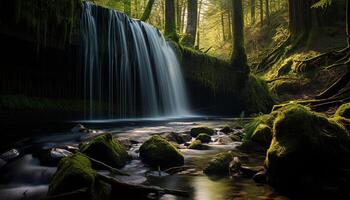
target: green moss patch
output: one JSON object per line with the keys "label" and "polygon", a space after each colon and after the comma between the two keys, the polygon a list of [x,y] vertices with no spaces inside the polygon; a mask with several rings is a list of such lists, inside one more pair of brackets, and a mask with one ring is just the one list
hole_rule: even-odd
{"label": "green moss patch", "polygon": [[229,174],[229,166],[230,162],[234,159],[232,158],[236,156],[238,157],[240,155],[234,152],[224,152],[216,155],[215,156],[208,164],[204,170],[204,173],[208,175],[225,175]]}
{"label": "green moss patch", "polygon": [[197,137],[199,134],[204,133],[209,135],[213,135],[214,134],[214,130],[210,128],[206,127],[195,127],[197,128],[192,128],[190,132],[192,137]]}
{"label": "green moss patch", "polygon": [[117,140],[113,139],[112,135],[110,134],[106,134],[99,136],[94,139],[91,141],[85,142],[80,145],[80,151],[88,156],[105,163],[113,167],[120,168],[124,166],[127,162],[129,159],[128,153],[125,149]]}
{"label": "green moss patch", "polygon": [[196,140],[192,141],[190,145],[188,147],[189,149],[200,150],[208,150],[209,148],[208,146],[201,144],[203,143],[199,140]]}
{"label": "green moss patch", "polygon": [[142,161],[151,166],[155,168],[162,167],[160,168],[164,169],[176,166],[180,166],[184,164],[184,158],[183,156],[176,147],[158,135],[156,135],[151,137],[151,138],[144,142],[140,148],[140,157]]}
{"label": "green moss patch", "polygon": [[196,140],[198,140],[202,142],[203,143],[209,143],[211,140],[211,136],[205,133],[203,133],[199,134],[196,138]]}

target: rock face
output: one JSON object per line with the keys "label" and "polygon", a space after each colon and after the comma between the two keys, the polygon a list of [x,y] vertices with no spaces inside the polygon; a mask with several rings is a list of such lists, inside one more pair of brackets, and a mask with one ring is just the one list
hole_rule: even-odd
{"label": "rock face", "polygon": [[118,141],[114,140],[111,134],[106,134],[97,137],[93,140],[88,142],[82,143],[80,146],[80,151],[88,156],[105,163],[106,164],[116,168],[121,168],[126,164],[129,159],[128,153],[127,152],[124,147]]}
{"label": "rock face", "polygon": [[346,159],[349,155],[349,140],[344,127],[333,121],[328,119],[324,116],[311,111],[306,107],[299,105],[289,105],[281,109],[274,123],[272,141],[267,153],[265,164],[267,168],[267,179],[268,183],[274,186],[282,188],[289,188],[289,190],[293,187],[307,188],[311,191],[310,186],[319,187],[324,183],[330,183],[329,178],[337,177],[332,173],[346,163],[343,159]]}
{"label": "rock face", "polygon": [[[64,193],[70,192],[78,189],[85,188],[92,190],[95,180],[95,171],[91,167],[91,163],[87,158],[82,155],[78,153],[72,156],[64,158],[60,161],[58,168],[56,172],[52,178],[51,182],[49,186],[48,196],[58,195]],[[82,197],[87,197],[90,195],[86,194],[87,195]]]}
{"label": "rock face", "polygon": [[169,168],[171,167],[180,166],[184,164],[184,159],[183,155],[179,152],[177,148],[175,147],[170,143],[158,135],[155,135],[142,144],[139,151],[140,153],[140,157],[144,163],[145,163],[155,168],[159,167],[163,169]]}
{"label": "rock face", "polygon": [[207,135],[212,135],[214,134],[214,130],[210,128],[206,127],[195,127],[197,128],[192,128],[190,132],[192,137],[194,137],[194,138],[198,136],[199,134],[204,133],[209,134]]}
{"label": "rock face", "polygon": [[196,140],[202,141],[200,142],[202,143],[207,143],[211,142],[211,138],[208,134],[204,133],[199,134],[196,138]]}
{"label": "rock face", "polygon": [[259,124],[253,133],[251,137],[251,140],[263,146],[264,147],[268,148],[270,145],[272,138],[272,132],[271,128],[267,125],[263,124]]}

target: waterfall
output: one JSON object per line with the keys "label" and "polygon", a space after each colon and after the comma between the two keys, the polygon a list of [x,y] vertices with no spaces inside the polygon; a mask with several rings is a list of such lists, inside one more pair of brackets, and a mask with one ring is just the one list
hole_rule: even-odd
{"label": "waterfall", "polygon": [[175,52],[169,44],[164,38],[158,29],[148,24],[138,20],[131,19],[127,16],[114,10],[104,8],[96,6],[88,2],[84,2],[83,6],[81,26],[82,36],[82,55],[83,53],[85,103],[86,113],[89,119],[102,118],[123,118],[146,117],[161,117],[165,116],[174,117],[183,117],[190,115],[184,80],[179,62]]}

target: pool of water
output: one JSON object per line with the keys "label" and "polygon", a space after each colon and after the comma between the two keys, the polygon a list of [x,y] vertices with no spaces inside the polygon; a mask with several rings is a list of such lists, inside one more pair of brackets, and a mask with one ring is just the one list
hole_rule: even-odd
{"label": "pool of water", "polygon": [[[189,165],[193,167],[177,174],[171,175],[164,173],[153,172],[138,159],[134,159],[122,169],[122,170],[132,175],[129,177],[116,176],[122,181],[132,183],[156,185],[172,189],[189,191],[192,195],[186,198],[169,195],[165,195],[160,199],[176,199],[181,200],[185,199],[204,200],[248,199],[287,199],[286,197],[276,192],[269,186],[256,184],[253,180],[242,178],[214,177],[209,177],[203,174],[202,170],[214,155],[220,152],[231,150],[236,151],[237,142],[226,145],[220,145],[213,142],[209,144],[211,150],[198,150],[180,149],[185,158],[185,165]],[[75,133],[69,132],[49,133],[35,137],[17,144],[19,149],[30,149],[32,145],[48,148],[65,145],[77,145],[82,141],[105,132],[110,132],[117,138],[125,137],[136,141],[143,142],[154,134],[161,134],[169,132],[183,132],[188,131],[193,127],[201,125],[207,126],[218,130],[225,124],[235,127],[237,123],[237,119],[198,119],[194,119],[163,121],[146,121],[110,122],[106,123],[100,122],[87,122],[83,125],[97,130],[89,133]],[[42,166],[38,159],[32,156],[30,151],[22,151],[27,153],[22,157],[5,165],[4,167],[0,168],[0,199],[16,200],[19,199],[39,199],[45,196],[47,191],[50,178],[57,168],[53,167]],[[250,155],[247,164],[252,166],[263,165],[264,155]],[[139,145],[134,145],[131,152],[136,156]],[[108,173],[101,171],[101,173]]]}

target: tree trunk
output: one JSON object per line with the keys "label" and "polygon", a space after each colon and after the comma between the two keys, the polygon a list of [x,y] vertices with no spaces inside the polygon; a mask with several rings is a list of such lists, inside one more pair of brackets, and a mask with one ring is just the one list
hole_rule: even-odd
{"label": "tree trunk", "polygon": [[263,25],[263,11],[264,13],[263,8],[263,0],[260,0],[260,23],[262,27]]}
{"label": "tree trunk", "polygon": [[312,28],[313,23],[312,22],[312,14],[311,7],[313,4],[313,0],[288,0],[289,4],[289,27],[291,35],[293,40],[297,38],[302,38],[307,37],[309,33]]}
{"label": "tree trunk", "polygon": [[124,0],[124,13],[131,17],[131,0]]}
{"label": "tree trunk", "polygon": [[176,15],[175,0],[166,0],[165,3],[165,36],[175,41],[178,41],[178,38],[176,30]]}
{"label": "tree trunk", "polygon": [[188,0],[188,4],[187,21],[186,33],[182,41],[183,43],[184,44],[188,46],[194,46],[196,37],[197,29],[198,8],[198,1],[196,0]]}
{"label": "tree trunk", "polygon": [[200,46],[200,34],[199,30],[200,22],[201,11],[203,2],[203,0],[200,0],[199,5],[198,11],[197,22],[198,29],[196,38],[197,40],[196,44],[195,49],[199,50]]}
{"label": "tree trunk", "polygon": [[231,40],[232,38],[232,30],[231,26],[232,22],[231,24],[232,12],[230,8],[228,11],[228,39]]}
{"label": "tree trunk", "polygon": [[266,14],[266,21],[267,25],[270,25],[270,11],[269,4],[269,0],[266,0],[265,3],[266,8],[265,6]]}
{"label": "tree trunk", "polygon": [[177,27],[176,28],[177,32],[180,32],[181,28],[181,15],[182,9],[180,8],[184,5],[181,4],[181,0],[176,0],[176,23]]}
{"label": "tree trunk", "polygon": [[185,17],[187,8],[187,3],[186,5],[185,1],[183,1],[184,5],[183,3],[182,12],[182,17],[181,24],[182,22],[181,27],[181,33],[184,33],[185,31],[185,24],[184,26],[185,21]]}
{"label": "tree trunk", "polygon": [[149,19],[154,3],[155,0],[149,0],[146,7],[144,12],[141,18],[142,21],[147,21]]}
{"label": "tree trunk", "polygon": [[350,47],[350,4],[349,0],[347,0],[346,3],[346,31],[347,37],[348,47]]}
{"label": "tree trunk", "polygon": [[251,14],[250,12],[251,16],[251,23],[254,24],[255,24],[255,0],[251,0],[250,3],[251,3],[250,7],[251,5]]}
{"label": "tree trunk", "polygon": [[244,31],[243,13],[242,0],[232,0],[232,27],[233,41],[232,48],[233,46],[232,53],[231,62],[233,67],[235,68],[240,75],[237,77],[246,78],[249,73],[249,69],[247,65],[247,57],[245,53],[244,42],[244,36],[243,29]]}
{"label": "tree trunk", "polygon": [[222,11],[221,15],[221,19],[222,31],[223,38],[222,36],[224,42],[226,40],[225,29],[225,27],[224,14]]}

